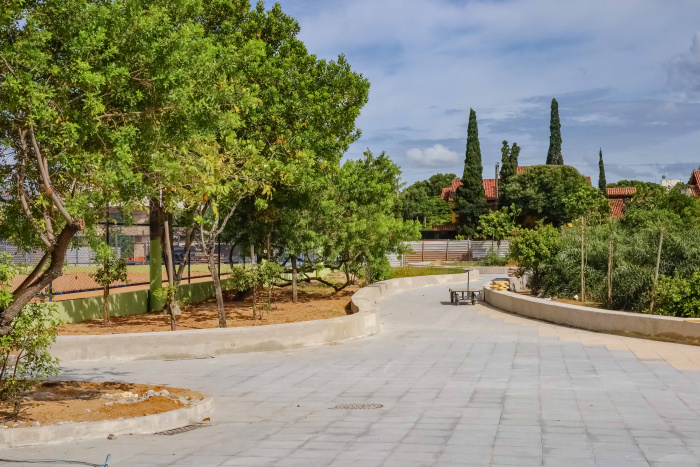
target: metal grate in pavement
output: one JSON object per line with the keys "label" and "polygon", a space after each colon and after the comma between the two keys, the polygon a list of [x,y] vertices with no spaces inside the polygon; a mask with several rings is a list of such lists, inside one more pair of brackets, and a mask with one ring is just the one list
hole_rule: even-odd
{"label": "metal grate in pavement", "polygon": [[384,407],[382,404],[360,403],[356,404],[340,404],[330,408],[332,409],[356,410],[361,409],[376,409]]}
{"label": "metal grate in pavement", "polygon": [[159,435],[171,436],[191,431],[196,429],[201,428],[208,425],[202,423],[198,423],[194,424],[188,425],[182,427],[164,431],[153,433]]}

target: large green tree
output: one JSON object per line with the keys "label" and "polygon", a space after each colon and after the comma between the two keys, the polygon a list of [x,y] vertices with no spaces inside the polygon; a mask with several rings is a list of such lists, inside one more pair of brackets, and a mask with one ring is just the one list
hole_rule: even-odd
{"label": "large green tree", "polygon": [[[198,111],[195,101],[206,99],[212,87],[202,85],[215,71],[209,62],[211,47],[202,37],[202,26],[190,16],[195,3],[184,1],[145,2],[140,0],[100,3],[85,0],[49,1],[42,2],[9,1],[4,3],[0,23],[0,145],[3,149],[1,191],[5,194],[0,208],[2,236],[28,250],[40,249],[44,256],[13,293],[13,302],[0,310],[0,332],[4,332],[26,303],[61,273],[65,254],[75,234],[82,229],[92,236],[107,203],[121,205],[126,212],[149,191],[137,162],[140,152],[160,160],[166,146],[177,147],[190,137],[189,125],[198,117],[205,120],[210,116]],[[160,143],[151,144],[156,136]]]}
{"label": "large green tree", "polygon": [[405,220],[417,220],[421,222],[424,227],[431,228],[437,225],[443,224],[451,221],[451,206],[449,202],[441,198],[443,188],[451,186],[452,181],[456,178],[456,174],[436,174],[432,176],[427,180],[419,181],[407,187],[401,192],[397,208]]}
{"label": "large green tree", "polygon": [[471,236],[475,235],[479,218],[484,212],[486,208],[486,199],[482,180],[483,170],[476,115],[475,111],[470,108],[470,113],[467,134],[466,154],[461,186],[457,188],[455,198],[455,209],[459,217],[459,230],[464,235]]}
{"label": "large green tree", "polygon": [[599,152],[599,171],[598,186],[601,191],[605,196],[606,192],[607,185],[605,173],[605,168],[603,160],[602,147]]}
{"label": "large green tree", "polygon": [[540,219],[557,226],[569,222],[579,214],[571,211],[572,207],[568,202],[570,196],[584,189],[591,188],[590,182],[573,167],[565,166],[540,165],[530,167],[522,173],[511,177],[508,182],[502,185],[502,192],[507,205],[514,204],[521,212],[520,220],[527,226],[531,226]]}
{"label": "large green tree", "polygon": [[551,165],[563,165],[562,147],[561,126],[559,115],[559,109],[557,100],[553,98],[551,103],[550,126],[550,141],[546,164]]}

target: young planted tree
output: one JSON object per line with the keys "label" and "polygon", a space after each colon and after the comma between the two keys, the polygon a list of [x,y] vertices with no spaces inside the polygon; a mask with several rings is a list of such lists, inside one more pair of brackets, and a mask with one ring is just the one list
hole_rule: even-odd
{"label": "young planted tree", "polygon": [[551,104],[550,127],[550,143],[547,158],[547,165],[563,165],[561,128],[558,104],[557,100],[553,98]]}
{"label": "young planted tree", "polygon": [[92,275],[93,279],[103,288],[103,324],[110,323],[110,308],[109,304],[110,286],[115,282],[120,281],[126,283],[128,282],[126,261],[122,258],[118,258],[116,253],[108,244],[101,244],[98,248],[93,248],[96,253],[96,258],[98,265],[96,272]]}
{"label": "young planted tree", "polygon": [[476,114],[474,110],[470,109],[465,160],[461,186],[457,188],[455,196],[455,209],[458,213],[460,233],[471,237],[475,234],[479,218],[486,208],[486,198],[482,180],[483,170],[478,133]]}
{"label": "young planted tree", "polygon": [[519,214],[519,210],[514,205],[502,207],[500,210],[495,210],[481,216],[479,223],[478,232],[485,238],[490,238],[497,243],[497,249],[496,253],[500,255],[500,245],[503,240],[512,235],[515,228],[515,220]]}
{"label": "young planted tree", "polygon": [[548,266],[552,263],[559,250],[561,243],[561,237],[558,229],[549,224],[539,222],[535,229],[516,229],[510,244],[510,256],[518,265],[517,277],[521,277],[527,273],[531,274],[529,285],[534,296],[540,291],[543,285]]}
{"label": "young planted tree", "polygon": [[605,170],[602,153],[602,147],[599,153],[599,171],[598,186],[600,191],[605,195],[607,194],[607,184],[605,174]]}

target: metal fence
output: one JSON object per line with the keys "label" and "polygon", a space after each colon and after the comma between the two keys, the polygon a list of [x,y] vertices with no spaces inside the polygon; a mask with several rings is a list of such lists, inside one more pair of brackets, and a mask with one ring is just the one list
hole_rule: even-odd
{"label": "metal fence", "polygon": [[[126,225],[117,223],[99,225],[102,237],[113,249],[119,258],[123,258],[127,264],[127,282],[116,281],[109,288],[116,288],[146,285],[150,283],[150,266],[152,261],[150,249],[150,240],[149,224]],[[99,266],[96,260],[96,255],[90,246],[87,238],[83,236],[76,236],[67,252],[62,276],[56,279],[43,293],[54,295],[69,294],[99,290],[103,289],[93,278]],[[39,262],[44,252],[40,250],[28,252],[19,249],[9,241],[0,240],[0,251],[9,255],[12,262],[20,266],[23,273],[16,276],[11,286],[14,291]],[[210,277],[207,259],[200,247],[194,243],[187,256],[182,282],[188,283],[195,279]],[[229,262],[234,264],[249,261],[237,248],[231,253],[229,245],[218,243],[215,250],[217,257],[217,271],[220,276],[227,276],[230,270]],[[183,258],[185,239],[184,228],[175,227],[173,238],[174,258],[178,264]],[[167,282],[167,274],[163,257],[156,259],[161,266],[161,277],[163,282]]]}
{"label": "metal fence", "polygon": [[405,242],[413,251],[400,256],[396,255],[388,255],[389,262],[393,266],[400,266],[419,263],[446,262],[463,262],[477,261],[483,258],[492,250],[497,253],[502,257],[508,256],[509,250],[509,242],[504,240],[499,247],[497,243],[490,240],[421,240],[423,241]]}

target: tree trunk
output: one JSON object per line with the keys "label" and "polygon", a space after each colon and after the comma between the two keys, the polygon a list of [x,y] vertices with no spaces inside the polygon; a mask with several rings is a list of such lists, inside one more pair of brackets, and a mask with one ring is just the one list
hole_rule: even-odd
{"label": "tree trunk", "polygon": [[170,288],[170,292],[166,301],[166,307],[170,316],[171,326],[171,330],[175,331],[177,326],[176,319],[181,313],[177,299],[173,290],[175,282],[174,266],[173,261],[173,250],[171,240],[171,234],[170,217],[166,212],[162,217],[163,221],[165,246],[166,270],[168,278],[168,287]]}
{"label": "tree trunk", "polygon": [[217,265],[214,259],[214,254],[213,256],[214,249],[212,244],[210,252],[207,252],[208,262],[208,267],[214,283],[216,300],[217,300],[217,308],[219,324],[219,328],[227,328],[226,315],[224,305],[223,294],[221,286],[220,277],[218,274]]}
{"label": "tree trunk", "polygon": [[109,300],[109,285],[106,285],[103,289],[103,320],[104,324],[108,324],[110,322],[109,303],[108,298]]}
{"label": "tree trunk", "polygon": [[[66,225],[55,239],[55,243],[50,251],[49,267],[40,274],[36,274],[36,268],[30,275],[37,277],[32,283],[26,281],[13,292],[13,301],[4,309],[0,309],[0,336],[6,335],[10,330],[11,323],[25,305],[31,301],[39,292],[48,286],[54,280],[62,275],[62,270],[66,254],[74,237],[84,226],[83,220],[78,219],[71,223]],[[46,261],[42,261],[37,267],[46,263]]]}
{"label": "tree trunk", "polygon": [[292,297],[293,303],[297,303],[298,293],[298,282],[297,255],[291,255],[292,275]]}

